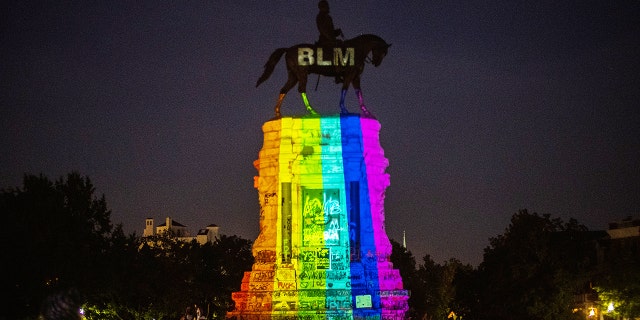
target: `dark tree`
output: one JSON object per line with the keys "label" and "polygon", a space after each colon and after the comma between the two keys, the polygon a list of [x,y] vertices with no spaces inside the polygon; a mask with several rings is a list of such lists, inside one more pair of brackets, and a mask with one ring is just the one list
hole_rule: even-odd
{"label": "dark tree", "polygon": [[[613,315],[631,319],[640,318],[640,237],[630,237],[615,239],[610,239],[603,241],[605,248],[605,253],[600,268],[601,270],[594,279],[593,284],[601,301],[600,310],[607,310],[611,302],[614,306]],[[634,227],[640,227],[640,223],[636,223]]]}
{"label": "dark tree", "polygon": [[[180,241],[176,236],[170,233],[165,233],[157,236],[140,239],[139,249],[129,264],[130,281],[127,292],[121,292],[129,299],[119,300],[120,316],[131,315],[134,319],[152,317],[156,319],[166,319],[179,318],[184,312],[187,307],[193,305],[198,296],[197,271],[201,262],[199,258],[201,247],[196,241],[188,242]],[[123,284],[122,289],[127,290],[127,285]]]}
{"label": "dark tree", "polygon": [[471,265],[463,264],[456,259],[452,258],[442,265],[435,263],[429,255],[423,256],[423,262],[419,267],[417,272],[419,280],[423,293],[420,300],[414,302],[422,306],[422,313],[421,318],[428,319],[445,319],[454,312],[456,317],[461,316],[465,317],[469,314],[470,308],[470,301],[473,301],[477,291],[475,287],[475,271]]}
{"label": "dark tree", "polygon": [[251,241],[234,236],[221,235],[215,243],[208,243],[201,245],[196,242],[182,242],[169,232],[158,236],[142,238],[137,240],[139,244],[119,270],[122,280],[113,282],[118,286],[113,290],[114,296],[106,300],[113,302],[110,308],[115,310],[119,318],[132,318],[177,319],[185,313],[187,307],[199,306],[208,319],[223,319],[232,302],[230,293],[238,291],[244,271],[250,270],[253,263],[253,257],[251,253]]}
{"label": "dark tree", "polygon": [[565,223],[558,219],[551,219],[549,215],[530,214],[524,209],[512,216],[511,223],[503,234],[490,239],[490,246],[485,249],[484,259],[479,268],[481,285],[480,299],[473,314],[483,319],[572,319],[580,316],[571,312],[574,297],[589,281],[592,251],[585,240],[586,228],[578,224],[575,220]]}
{"label": "dark tree", "polygon": [[232,292],[240,290],[240,285],[245,271],[250,271],[254,262],[252,251],[252,242],[237,236],[226,236],[222,235],[214,245],[215,251],[215,258],[212,262],[213,272],[210,276],[215,278],[211,288],[213,295],[209,295],[210,313],[214,319],[223,319],[227,311],[233,309],[233,302],[231,299]]}
{"label": "dark tree", "polygon": [[10,227],[3,235],[2,259],[3,263],[2,291],[5,295],[6,308],[0,309],[0,319],[35,319],[42,306],[44,301],[64,301],[50,298],[61,292],[78,292],[78,303],[83,303],[89,316],[95,319],[178,319],[188,307],[197,304],[210,319],[222,319],[231,305],[231,292],[238,291],[244,272],[250,270],[253,263],[250,241],[234,236],[222,236],[213,244],[200,245],[196,241],[183,242],[170,233],[150,238],[140,238],[134,234],[125,236],[121,225],[112,226],[104,195],[99,198],[94,196],[95,189],[89,178],[72,173],[54,182],[43,176],[25,175],[23,187],[7,189],[0,192],[0,215]]}
{"label": "dark tree", "polygon": [[0,195],[0,214],[6,224],[10,226],[4,235],[8,237],[2,241],[6,246],[6,250],[2,250],[2,260],[6,267],[2,291],[8,296],[5,307],[1,312],[9,318],[25,318],[35,316],[42,300],[52,292],[66,288],[75,288],[82,293],[88,293],[100,290],[107,284],[99,273],[105,264],[105,255],[109,250],[113,227],[110,221],[110,212],[107,208],[104,196],[98,198],[94,196],[95,189],[89,178],[81,176],[77,173],[70,173],[65,177],[53,182],[44,176],[25,175],[23,187],[3,190]]}
{"label": "dark tree", "polygon": [[415,318],[424,313],[423,304],[418,303],[423,300],[424,293],[424,289],[420,282],[420,280],[416,271],[416,262],[412,253],[395,240],[391,239],[392,249],[391,260],[393,264],[394,268],[398,269],[402,278],[404,288],[410,291],[410,296],[408,301],[409,309],[407,316]]}

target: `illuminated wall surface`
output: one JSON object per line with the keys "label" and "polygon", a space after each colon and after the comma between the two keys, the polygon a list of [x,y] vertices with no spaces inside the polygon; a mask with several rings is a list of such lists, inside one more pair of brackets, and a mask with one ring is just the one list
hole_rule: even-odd
{"label": "illuminated wall surface", "polygon": [[266,122],[263,127],[264,144],[254,165],[260,172],[254,183],[259,192],[260,212],[260,233],[253,246],[254,264],[251,271],[245,272],[240,291],[232,293],[236,309],[226,315],[230,318],[257,319],[403,319],[407,309],[408,292],[404,290],[401,277],[390,261],[391,246],[384,227],[384,193],[389,183],[389,176],[385,171],[389,164],[379,143],[380,124],[377,120],[362,118],[357,115],[339,116],[330,116],[299,118],[287,117]]}

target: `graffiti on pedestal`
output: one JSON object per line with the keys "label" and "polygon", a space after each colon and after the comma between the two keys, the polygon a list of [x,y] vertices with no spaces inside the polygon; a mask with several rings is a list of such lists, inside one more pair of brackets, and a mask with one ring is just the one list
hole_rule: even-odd
{"label": "graffiti on pedestal", "polygon": [[303,201],[302,206],[302,245],[306,247],[331,245],[336,246],[340,244],[340,234],[343,229],[342,224],[346,219],[340,200],[340,189],[315,189],[303,188],[303,192],[302,197]]}
{"label": "graffiti on pedestal", "polygon": [[276,262],[276,252],[273,250],[259,250],[261,251],[257,251],[254,258],[255,258],[255,262],[261,264],[271,264]]}

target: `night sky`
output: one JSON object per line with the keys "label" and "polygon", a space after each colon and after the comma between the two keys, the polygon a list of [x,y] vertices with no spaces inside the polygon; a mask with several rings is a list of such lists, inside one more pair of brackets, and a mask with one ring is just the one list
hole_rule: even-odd
{"label": "night sky", "polygon": [[[593,230],[606,229],[609,222],[640,214],[640,0],[592,1],[329,1],[334,22],[348,38],[371,32],[393,44],[380,67],[365,66],[362,87],[366,104],[382,124],[381,142],[390,163],[391,184],[386,193],[386,226],[389,237],[401,242],[404,229],[408,247],[419,260],[427,253],[439,264],[452,257],[477,266],[490,238],[503,233],[513,214],[522,209],[568,220],[573,217]],[[104,194],[112,213],[112,223],[123,223],[126,232],[141,234],[148,216],[160,223],[168,216],[187,226],[192,233],[209,224],[219,224],[222,233],[254,240],[258,233],[259,204],[252,178],[258,173],[252,165],[262,145],[262,124],[272,118],[275,101],[287,75],[282,60],[269,80],[254,88],[266,61],[274,49],[317,40],[317,1],[152,1],[8,1],[0,11],[0,188],[20,187],[24,173],[43,174],[54,180],[74,170],[93,179],[97,196]],[[309,78],[308,96],[312,105],[323,114],[337,114],[340,89],[330,78],[321,78],[316,92],[316,75]],[[303,103],[295,88],[284,101],[283,116],[304,114]],[[356,96],[350,89],[347,108],[357,112]]]}

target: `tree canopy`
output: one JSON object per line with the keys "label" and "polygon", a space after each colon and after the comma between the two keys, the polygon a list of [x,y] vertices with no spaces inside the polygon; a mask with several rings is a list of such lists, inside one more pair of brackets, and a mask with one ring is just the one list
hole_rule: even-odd
{"label": "tree canopy", "polygon": [[104,196],[98,198],[94,196],[95,189],[89,178],[81,176],[77,173],[71,173],[53,182],[44,176],[25,175],[22,188],[3,190],[0,196],[0,211],[7,224],[12,227],[6,229],[7,241],[7,250],[3,250],[3,261],[7,261],[8,277],[4,292],[11,292],[8,314],[18,314],[22,312],[33,315],[37,313],[40,301],[53,290],[61,287],[94,288],[104,288],[106,284],[93,273],[103,265],[105,256],[109,251],[112,239],[121,236],[121,227],[114,228],[110,221],[110,214]]}
{"label": "tree canopy", "polygon": [[483,261],[479,267],[480,285],[479,302],[474,313],[485,315],[487,319],[570,319],[580,317],[571,311],[575,295],[583,291],[591,276],[591,268],[596,265],[595,252],[590,244],[586,227],[580,225],[573,219],[566,223],[558,218],[553,219],[548,215],[540,215],[522,210],[512,216],[511,222],[504,234],[489,239],[490,245],[485,250]]}
{"label": "tree canopy", "polygon": [[[0,319],[35,319],[45,298],[64,292],[77,292],[89,319],[178,319],[187,306],[200,305],[209,318],[223,318],[231,303],[231,292],[239,289],[243,271],[250,270],[253,260],[251,253],[251,241],[234,236],[222,236],[214,243],[200,245],[194,241],[190,243],[179,241],[169,235],[162,238],[146,239],[133,235],[125,236],[121,225],[113,226],[105,196],[95,197],[95,189],[90,179],[74,172],[53,182],[43,175],[24,175],[23,187],[4,189],[0,192],[0,214],[11,227],[7,229],[3,243],[7,249],[1,252],[7,276],[2,277],[2,291],[6,293],[7,307],[0,310]],[[163,245],[149,245],[154,241],[160,241]]]}

